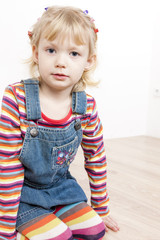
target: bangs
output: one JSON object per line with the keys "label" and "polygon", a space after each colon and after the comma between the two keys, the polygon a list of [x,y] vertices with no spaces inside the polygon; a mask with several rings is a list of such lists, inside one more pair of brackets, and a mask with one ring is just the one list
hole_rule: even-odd
{"label": "bangs", "polygon": [[56,22],[54,21],[49,24],[48,25],[43,32],[43,37],[47,39],[48,41],[52,41],[58,37],[59,39],[60,37],[62,44],[64,40],[69,39],[73,39],[77,45],[83,45],[87,43],[86,31],[85,28],[83,28],[78,24],[72,22],[72,24],[67,24],[65,20],[65,22],[60,21]]}

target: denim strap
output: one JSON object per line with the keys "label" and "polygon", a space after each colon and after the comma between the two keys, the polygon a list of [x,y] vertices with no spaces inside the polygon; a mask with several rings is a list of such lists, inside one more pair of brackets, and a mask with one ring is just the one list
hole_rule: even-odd
{"label": "denim strap", "polygon": [[41,112],[39,96],[39,82],[38,80],[28,79],[26,80],[22,80],[22,81],[24,84],[26,99],[26,104],[27,116],[27,120],[37,120],[41,118]]}
{"label": "denim strap", "polygon": [[85,91],[80,91],[82,92],[73,92],[72,95],[72,112],[74,113],[83,114],[83,116],[86,112],[87,106],[87,99]]}
{"label": "denim strap", "polygon": [[[39,96],[39,82],[38,80],[30,79],[25,79],[27,80],[22,80],[22,81],[24,84],[26,99],[27,118],[27,120],[37,120],[41,118],[41,112]],[[80,91],[82,92],[73,92],[72,95],[72,111],[73,113],[82,114],[84,115],[86,113],[87,105],[87,99],[85,91]]]}

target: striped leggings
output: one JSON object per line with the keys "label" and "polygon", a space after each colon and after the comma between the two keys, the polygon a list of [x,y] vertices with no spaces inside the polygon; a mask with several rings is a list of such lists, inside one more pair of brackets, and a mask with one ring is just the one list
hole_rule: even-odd
{"label": "striped leggings", "polygon": [[27,239],[36,240],[80,240],[84,239],[91,240],[98,240],[102,239],[105,233],[105,229],[104,224],[102,220],[96,212],[88,205],[84,202],[79,202],[81,203],[77,203],[65,206],[60,206],[56,208],[54,214],[50,214],[41,216],[19,227],[17,236],[17,240],[29,240]]}

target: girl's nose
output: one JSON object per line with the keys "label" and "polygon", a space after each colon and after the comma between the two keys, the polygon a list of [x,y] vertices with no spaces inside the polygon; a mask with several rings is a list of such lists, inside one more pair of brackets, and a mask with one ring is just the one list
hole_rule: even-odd
{"label": "girl's nose", "polygon": [[66,68],[66,60],[64,55],[60,55],[58,56],[57,56],[55,64],[56,68]]}

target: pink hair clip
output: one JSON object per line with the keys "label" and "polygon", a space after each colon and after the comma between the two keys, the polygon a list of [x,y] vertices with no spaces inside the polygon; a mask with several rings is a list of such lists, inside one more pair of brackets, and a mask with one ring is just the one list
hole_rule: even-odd
{"label": "pink hair clip", "polygon": [[96,21],[92,18],[89,20],[92,22]]}
{"label": "pink hair clip", "polygon": [[100,31],[98,29],[94,29],[94,32],[97,33]]}

